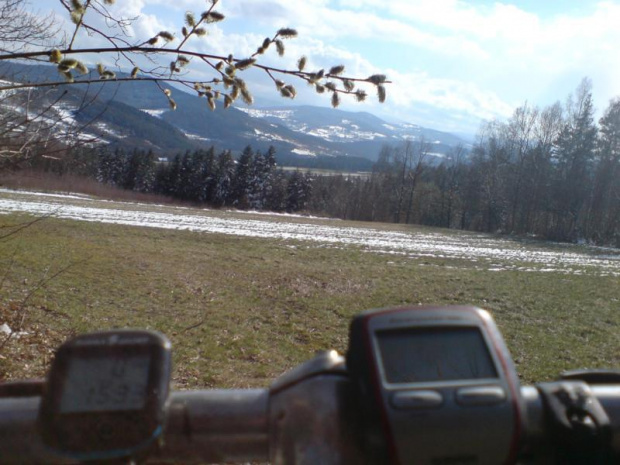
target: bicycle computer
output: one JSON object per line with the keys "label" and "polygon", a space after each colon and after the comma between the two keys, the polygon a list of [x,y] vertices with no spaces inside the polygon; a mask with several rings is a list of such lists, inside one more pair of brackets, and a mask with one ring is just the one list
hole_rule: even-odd
{"label": "bicycle computer", "polygon": [[475,307],[407,307],[373,310],[362,313],[353,319],[350,329],[350,343],[347,355],[347,367],[356,385],[365,419],[365,439],[367,463],[415,464],[485,464],[514,463],[524,416],[517,375],[501,335],[489,313]]}
{"label": "bicycle computer", "polygon": [[81,335],[65,343],[58,349],[49,374],[39,413],[39,426],[45,443],[57,453],[82,461],[135,457],[148,450],[162,433],[164,421],[165,405],[168,396],[171,363],[170,354],[170,342],[161,334],[149,331],[117,330]]}

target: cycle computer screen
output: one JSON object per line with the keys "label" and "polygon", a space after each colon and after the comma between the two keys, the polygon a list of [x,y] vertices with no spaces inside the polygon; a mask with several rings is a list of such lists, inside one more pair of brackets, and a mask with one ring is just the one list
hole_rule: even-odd
{"label": "cycle computer screen", "polygon": [[142,409],[147,402],[148,376],[151,361],[148,355],[144,354],[115,359],[107,357],[74,357],[70,361],[60,403],[60,413],[66,413],[116,411],[129,411]]}
{"label": "cycle computer screen", "polygon": [[47,388],[42,398],[39,416],[39,426],[45,443],[58,453],[82,461],[133,457],[149,449],[163,431],[165,405],[169,391],[170,365],[170,343],[162,334],[148,331],[119,330],[81,335],[63,344],[58,350],[48,377]]}
{"label": "cycle computer screen", "polygon": [[[488,349],[478,328],[470,327],[453,327],[451,328],[420,328],[380,331],[376,333],[385,380],[391,384],[496,378],[497,372]],[[402,354],[415,354],[415,356],[403,357]]]}
{"label": "cycle computer screen", "polygon": [[365,456],[369,463],[418,464],[456,463],[473,463],[486,464],[511,463],[511,454],[519,440],[524,409],[519,390],[518,377],[500,333],[489,313],[475,307],[424,307],[420,306],[372,310],[356,316],[351,322],[347,366],[355,386],[364,423]]}

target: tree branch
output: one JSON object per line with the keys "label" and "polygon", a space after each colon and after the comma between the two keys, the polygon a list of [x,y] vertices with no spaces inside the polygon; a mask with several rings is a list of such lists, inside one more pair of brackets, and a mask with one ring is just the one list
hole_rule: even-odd
{"label": "tree branch", "polygon": [[[168,82],[178,84],[192,89],[201,97],[205,97],[212,110],[216,108],[216,100],[223,97],[225,109],[240,97],[249,105],[254,101],[247,84],[241,77],[242,72],[253,67],[267,74],[282,97],[293,98],[298,94],[292,85],[279,80],[275,76],[289,76],[312,85],[319,94],[331,94],[331,102],[334,107],[339,104],[341,94],[353,95],[362,102],[367,96],[365,89],[355,89],[356,83],[365,83],[376,88],[378,98],[381,103],[385,100],[385,85],[390,83],[383,74],[378,74],[365,78],[344,76],[344,65],[335,66],[328,70],[308,71],[304,69],[306,61],[305,56],[299,59],[297,69],[289,69],[266,65],[257,60],[273,47],[281,57],[285,52],[284,42],[297,36],[297,31],[289,28],[281,28],[273,36],[265,38],[253,54],[246,58],[235,58],[232,54],[224,55],[202,52],[187,46],[192,36],[200,37],[207,35],[207,26],[225,20],[224,15],[214,9],[219,0],[210,0],[205,11],[198,15],[189,12],[185,13],[185,24],[180,31],[182,38],[176,47],[167,44],[175,40],[175,34],[164,30],[150,38],[130,38],[128,28],[136,18],[115,17],[107,8],[114,0],[58,0],[70,16],[75,26],[67,45],[54,48],[39,45],[36,51],[23,46],[30,31],[8,51],[0,51],[0,62],[13,61],[48,61],[54,64],[65,80],[25,82],[14,79],[0,84],[0,92],[50,88],[79,84],[89,84],[112,80],[119,83],[130,81],[139,82],[154,82],[168,99],[171,108],[176,109],[176,103],[171,96],[172,91],[161,84]],[[129,77],[117,77],[116,73],[101,64],[97,64],[98,80],[96,73],[90,72],[79,56],[112,56],[121,70],[133,67]],[[0,24],[11,24],[11,18],[19,19],[26,0],[6,0],[6,9],[0,4]],[[194,59],[208,66],[212,79],[202,80],[187,77],[186,68]],[[80,30],[105,40],[110,46],[87,48],[76,47]],[[107,29],[101,29],[88,24],[88,18],[93,15],[105,21]],[[155,64],[150,70],[140,70],[138,56]],[[46,37],[40,22],[35,24],[40,37]],[[166,67],[159,58],[174,56]],[[18,111],[11,113],[19,121]],[[166,43],[161,47],[154,46],[162,41]],[[17,150],[26,151],[27,144]],[[0,29],[0,43],[4,33]],[[35,17],[26,13],[27,19]],[[26,136],[25,143],[31,143]]]}

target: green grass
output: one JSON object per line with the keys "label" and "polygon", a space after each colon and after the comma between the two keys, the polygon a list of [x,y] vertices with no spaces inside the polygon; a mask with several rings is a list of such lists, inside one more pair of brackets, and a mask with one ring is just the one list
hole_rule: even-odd
{"label": "green grass", "polygon": [[[364,309],[407,304],[473,304],[490,310],[500,326],[524,383],[550,379],[566,368],[620,366],[620,285],[617,277],[510,271],[498,272],[481,271],[468,261],[425,258],[421,260],[366,252],[356,247],[332,248],[306,243],[46,219],[0,243],[0,321],[22,326],[31,335],[11,340],[0,349],[0,380],[43,375],[54,347],[71,334],[100,329],[126,327],[149,328],[162,331],[173,341],[176,387],[266,387],[272,379],[322,349],[346,350],[349,317]],[[4,226],[27,220],[28,216],[4,215],[0,217],[0,236]],[[60,274],[47,282],[22,305],[24,298],[42,281],[63,270]]]}

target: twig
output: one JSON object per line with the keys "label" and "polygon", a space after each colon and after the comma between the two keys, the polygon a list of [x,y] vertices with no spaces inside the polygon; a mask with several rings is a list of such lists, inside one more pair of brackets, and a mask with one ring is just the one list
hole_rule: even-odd
{"label": "twig", "polygon": [[71,49],[77,36],[77,34],[80,28],[83,24],[83,19],[90,5],[91,1],[92,0],[87,0],[86,4],[83,6],[84,10],[81,15],[79,20],[76,24],[76,26],[71,39],[69,43],[68,48]]}
{"label": "twig", "polygon": [[60,208],[55,210],[40,217],[38,217],[31,221],[26,223],[22,223],[21,225],[12,226],[8,226],[9,228],[19,226],[18,228],[0,237],[0,241],[12,236],[25,229],[34,225],[35,224],[52,216],[60,210]]}
{"label": "twig", "polygon": [[[86,262],[89,259],[79,260],[80,261],[73,262],[62,268],[50,276],[42,278],[36,286],[32,288],[20,303],[19,306],[19,311],[23,311],[26,304],[31,297],[49,282],[76,265]],[[15,333],[22,331],[26,316],[24,312],[19,324],[17,330],[12,330],[0,345],[0,351],[7,345]],[[45,274],[48,275],[49,267]]]}
{"label": "twig", "polygon": [[15,263],[15,258],[17,254],[18,248],[16,248],[13,252],[9,263],[7,267],[6,268],[1,280],[0,281],[0,291],[4,285],[5,282],[8,277],[10,271]]}
{"label": "twig", "polygon": [[186,332],[196,328],[204,324],[206,320],[206,319],[203,318],[202,320],[197,323],[191,325],[183,329],[182,332]]}
{"label": "twig", "polygon": [[[191,51],[166,48],[152,48],[139,45],[140,46],[120,47],[108,47],[85,49],[70,49],[60,50],[60,54],[67,55],[80,53],[83,54],[88,54],[92,53],[96,54],[119,53],[172,54],[176,54],[183,53],[184,55],[207,59],[226,61],[228,58],[223,56]],[[291,75],[310,79],[314,73],[305,71],[290,70],[263,65],[256,63],[253,66],[263,70],[283,74]],[[28,52],[4,55],[0,55],[0,61],[4,60],[25,59],[46,56],[50,56],[51,51],[39,51],[35,52]],[[370,82],[368,79],[356,78],[326,74],[324,77],[341,80],[347,80],[353,82]],[[29,83],[21,87],[41,87],[43,83]],[[13,87],[9,86],[0,88],[0,90],[6,90],[20,87]],[[177,79],[166,79],[162,77],[150,79],[169,80],[179,80]],[[381,84],[390,84],[392,81],[385,80]],[[54,85],[68,84],[68,81],[57,83]],[[236,63],[243,61],[240,59],[232,59]]]}

